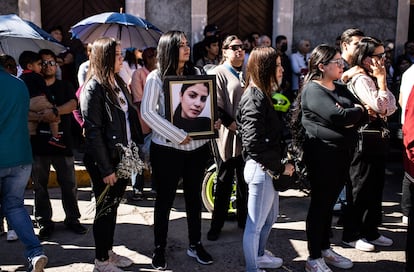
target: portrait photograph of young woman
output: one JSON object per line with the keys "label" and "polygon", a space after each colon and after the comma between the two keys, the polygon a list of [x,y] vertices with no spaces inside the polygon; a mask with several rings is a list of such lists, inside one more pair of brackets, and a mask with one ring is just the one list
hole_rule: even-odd
{"label": "portrait photograph of young woman", "polygon": [[166,113],[167,119],[174,125],[189,133],[190,137],[201,138],[215,138],[217,133],[214,129],[214,122],[216,119],[216,101],[215,82],[214,76],[208,76],[202,75],[183,79],[181,76],[180,78],[172,77],[167,79],[168,83],[165,85],[168,86],[165,97],[167,106]]}

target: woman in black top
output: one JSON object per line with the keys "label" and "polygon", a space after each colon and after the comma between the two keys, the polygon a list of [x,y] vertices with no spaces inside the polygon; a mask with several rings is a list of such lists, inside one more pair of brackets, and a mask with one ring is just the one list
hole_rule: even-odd
{"label": "woman in black top", "polygon": [[355,104],[355,100],[343,85],[339,85],[334,81],[340,78],[343,72],[344,63],[338,51],[333,47],[326,45],[319,45],[313,50],[309,62],[309,72],[305,79],[305,83],[301,93],[302,124],[306,132],[304,147],[304,156],[311,185],[311,200],[306,223],[306,228],[308,243],[308,247],[310,255],[306,263],[305,271],[331,271],[326,263],[345,269],[353,267],[352,261],[334,252],[330,247],[329,237],[331,224],[333,207],[340,192],[344,185],[349,179],[349,168],[351,156],[351,149],[356,140],[356,127],[363,114],[364,110],[361,105]]}

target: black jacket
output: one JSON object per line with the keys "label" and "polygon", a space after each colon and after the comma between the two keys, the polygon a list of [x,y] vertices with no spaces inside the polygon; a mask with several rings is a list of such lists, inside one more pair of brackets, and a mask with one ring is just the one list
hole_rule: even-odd
{"label": "black jacket", "polygon": [[244,93],[239,104],[237,116],[237,126],[242,139],[243,152],[243,156],[246,160],[250,158],[259,163],[266,168],[278,174],[282,173],[281,157],[282,159],[281,144],[282,126],[278,114],[274,109],[271,103],[262,91],[255,87],[249,87]]}
{"label": "black jacket", "polygon": [[[128,144],[126,130],[126,121],[124,113],[118,104],[113,102],[108,93],[100,83],[93,79],[86,83],[81,93],[80,103],[82,115],[84,119],[84,125],[86,141],[85,146],[85,156],[92,157],[96,164],[102,177],[108,176],[115,171],[116,167],[120,160],[120,148],[116,146],[117,142],[127,147]],[[132,102],[132,99],[124,84],[121,88],[127,99],[128,105],[128,115],[132,140],[137,144],[144,143],[137,111]]]}

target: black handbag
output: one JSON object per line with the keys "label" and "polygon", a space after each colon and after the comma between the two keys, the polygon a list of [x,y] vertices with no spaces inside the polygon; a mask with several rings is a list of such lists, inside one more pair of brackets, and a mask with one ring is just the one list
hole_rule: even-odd
{"label": "black handbag", "polygon": [[387,147],[390,136],[390,132],[388,128],[385,120],[378,116],[377,118],[369,123],[362,126],[358,129],[358,151],[364,153],[369,152],[374,154],[383,152],[383,150]]}
{"label": "black handbag", "polygon": [[292,176],[286,175],[280,174],[282,175],[276,175],[270,170],[266,169],[265,171],[268,175],[272,177],[272,181],[275,191],[283,192],[289,189],[294,189],[296,186],[297,177],[294,173]]}
{"label": "black handbag", "polygon": [[[387,147],[390,136],[390,132],[388,128],[386,120],[382,118],[377,114],[375,118],[368,123],[362,126],[358,130],[358,151],[366,153],[377,154],[383,153]],[[348,81],[347,86],[348,90],[353,94],[355,98],[363,104],[363,102],[357,94],[355,87],[352,81]]]}

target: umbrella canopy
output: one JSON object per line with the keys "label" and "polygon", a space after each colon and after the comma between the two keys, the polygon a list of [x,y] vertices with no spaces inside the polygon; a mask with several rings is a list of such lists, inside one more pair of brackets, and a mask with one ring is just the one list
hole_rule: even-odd
{"label": "umbrella canopy", "polygon": [[112,37],[120,40],[122,48],[127,48],[132,47],[142,49],[148,47],[156,47],[159,39],[162,33],[159,29],[147,21],[139,17],[124,13],[110,12],[98,14],[87,18],[79,22],[71,27],[70,31],[72,34],[72,38],[77,38],[85,43],[93,43],[97,38],[106,37]]}
{"label": "umbrella canopy", "polygon": [[24,20],[14,14],[0,15],[0,52],[10,55],[17,61],[21,53],[27,50],[37,52],[42,49],[49,49],[58,54],[67,49],[59,43],[45,31],[33,23]]}

